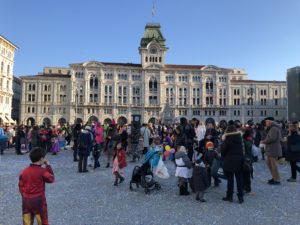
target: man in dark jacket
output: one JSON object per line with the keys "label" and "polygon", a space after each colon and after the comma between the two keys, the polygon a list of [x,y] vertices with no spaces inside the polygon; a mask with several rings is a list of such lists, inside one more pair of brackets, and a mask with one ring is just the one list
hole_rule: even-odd
{"label": "man in dark jacket", "polygon": [[266,138],[260,143],[265,144],[265,150],[267,158],[267,165],[269,169],[272,176],[272,179],[268,180],[269,185],[276,185],[280,184],[280,177],[277,166],[277,159],[282,156],[282,150],[280,140],[281,142],[281,129],[280,125],[275,122],[273,117],[269,117],[265,119],[265,125],[267,129],[267,134]]}
{"label": "man in dark jacket", "polygon": [[190,125],[186,119],[187,118],[182,117],[181,119],[180,117],[180,124],[179,126],[181,133],[183,136],[185,140],[185,146],[188,152],[188,156],[191,161],[192,161],[193,155],[193,144],[195,136],[195,132],[194,128]]}
{"label": "man in dark jacket", "polygon": [[73,161],[76,162],[78,161],[78,157],[77,159],[78,153],[78,140],[81,130],[81,124],[77,123],[73,129],[72,134],[74,143],[73,144]]}
{"label": "man in dark jacket", "polygon": [[93,136],[92,131],[90,126],[86,126],[85,129],[82,130],[79,136],[79,159],[78,166],[79,172],[88,172],[87,168],[87,159],[90,154],[92,148]]}

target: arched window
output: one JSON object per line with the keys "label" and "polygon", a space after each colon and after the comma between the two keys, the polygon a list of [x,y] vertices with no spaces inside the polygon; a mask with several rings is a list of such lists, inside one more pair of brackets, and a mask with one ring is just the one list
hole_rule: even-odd
{"label": "arched window", "polygon": [[30,83],[28,86],[28,90],[31,91],[32,87]]}
{"label": "arched window", "polygon": [[148,57],[146,55],[145,60],[145,62],[148,62]]}
{"label": "arched window", "polygon": [[3,73],[4,67],[4,62],[2,60],[1,65],[1,73]]}
{"label": "arched window", "polygon": [[11,74],[10,73],[10,65],[7,65],[7,75]]}
{"label": "arched window", "polygon": [[155,78],[151,78],[149,82],[149,87],[150,91],[157,91],[157,86],[158,86],[157,82]]}
{"label": "arched window", "polygon": [[149,83],[149,89],[152,89],[152,80],[150,80]]}
{"label": "arched window", "polygon": [[35,91],[35,84],[32,85],[32,90]]}

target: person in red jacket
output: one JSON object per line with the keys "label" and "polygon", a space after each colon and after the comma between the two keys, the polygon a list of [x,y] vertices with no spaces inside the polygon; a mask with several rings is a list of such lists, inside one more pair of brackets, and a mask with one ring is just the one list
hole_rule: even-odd
{"label": "person in red jacket", "polygon": [[[21,194],[22,198],[23,221],[23,225],[32,225],[34,221],[34,217],[36,218],[38,225],[48,225],[47,205],[46,201],[45,192],[45,183],[53,183],[55,178],[53,171],[49,163],[45,158],[46,150],[39,147],[34,147],[29,155],[32,162],[29,166],[22,171],[19,177],[19,190]],[[45,167],[41,166],[45,165]]]}
{"label": "person in red jacket", "polygon": [[113,174],[115,175],[115,179],[114,186],[117,186],[118,184],[123,182],[125,178],[122,176],[122,172],[125,167],[127,166],[126,157],[126,153],[124,149],[122,148],[122,144],[120,141],[116,146],[115,152],[113,158]]}

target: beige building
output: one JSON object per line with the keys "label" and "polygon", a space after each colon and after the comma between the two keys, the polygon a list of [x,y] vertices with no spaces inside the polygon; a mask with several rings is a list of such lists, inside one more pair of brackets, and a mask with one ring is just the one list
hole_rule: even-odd
{"label": "beige building", "polygon": [[12,89],[13,79],[14,57],[16,49],[18,49],[18,47],[3,36],[0,35],[0,125],[11,124],[15,124],[14,120],[12,120],[11,115],[12,107],[13,87]]}
{"label": "beige building", "polygon": [[216,121],[233,119],[245,122],[249,120],[260,121],[266,116],[273,116],[277,119],[286,119],[286,82],[276,81],[258,81],[248,80],[247,74],[243,69],[235,68],[221,68],[209,65],[180,65],[166,64],[165,59],[168,49],[158,24],[147,24],[139,48],[141,59],[141,64],[121,63],[113,63],[93,61],[70,64],[68,68],[60,68],[46,67],[41,74],[33,76],[22,76],[21,122],[25,124],[35,123],[39,124],[48,123],[55,124],[59,121],[72,123],[76,120],[88,121],[97,120],[104,122],[113,118],[120,123],[131,122],[131,114],[140,114],[144,122],[159,120],[170,122],[182,117],[189,119],[196,118],[203,120],[212,116]]}

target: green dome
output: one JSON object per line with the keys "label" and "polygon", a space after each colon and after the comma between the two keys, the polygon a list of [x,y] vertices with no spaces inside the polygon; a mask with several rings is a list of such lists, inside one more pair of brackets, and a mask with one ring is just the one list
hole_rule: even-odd
{"label": "green dome", "polygon": [[156,40],[160,45],[160,46],[165,48],[166,46],[165,41],[166,41],[162,34],[160,30],[160,24],[156,23],[148,23],[147,25],[146,23],[144,35],[142,39],[141,40],[140,47],[145,48],[152,40]]}

